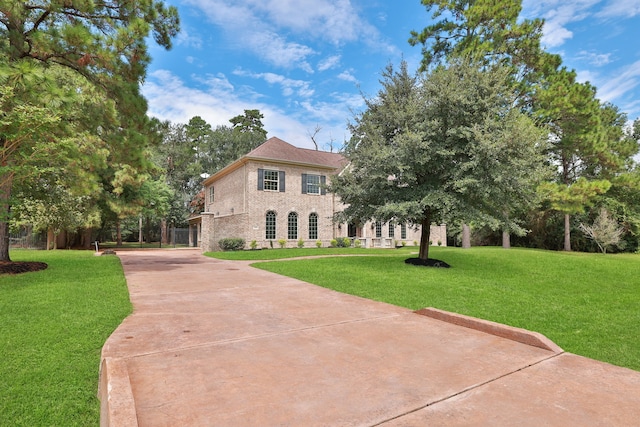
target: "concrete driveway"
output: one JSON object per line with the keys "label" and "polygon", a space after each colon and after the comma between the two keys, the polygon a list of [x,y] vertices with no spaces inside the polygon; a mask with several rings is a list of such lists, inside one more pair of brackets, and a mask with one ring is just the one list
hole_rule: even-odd
{"label": "concrete driveway", "polygon": [[217,260],[202,256],[198,250],[119,251],[135,311],[117,329],[103,346],[99,395],[102,426],[426,426],[631,426],[640,424],[640,373],[564,352],[539,334],[430,309],[421,313],[343,294],[250,267],[248,263]]}

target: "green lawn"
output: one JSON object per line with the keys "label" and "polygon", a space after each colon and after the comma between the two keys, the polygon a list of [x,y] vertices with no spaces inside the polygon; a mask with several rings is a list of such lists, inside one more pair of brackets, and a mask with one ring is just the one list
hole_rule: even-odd
{"label": "green lawn", "polygon": [[[450,263],[451,269],[436,269],[407,265],[403,261],[414,247],[379,252],[366,257],[338,257],[304,260],[257,263],[256,267],[293,277],[339,291],[414,309],[433,307],[502,323],[542,333],[567,351],[640,371],[640,255],[567,253],[523,249],[481,248],[464,249],[431,247],[430,256]],[[212,254],[217,257],[256,257],[262,253],[274,258],[295,256],[296,249]],[[358,250],[366,254],[370,250]]]}
{"label": "green lawn", "polygon": [[14,261],[25,260],[42,261],[49,264],[48,270],[17,275],[0,275],[0,343],[2,358],[0,365],[0,425],[24,426],[94,426],[99,424],[99,402],[97,398],[100,352],[105,340],[131,311],[127,288],[119,259],[112,256],[94,256],[93,251],[39,251],[13,250],[11,256]]}

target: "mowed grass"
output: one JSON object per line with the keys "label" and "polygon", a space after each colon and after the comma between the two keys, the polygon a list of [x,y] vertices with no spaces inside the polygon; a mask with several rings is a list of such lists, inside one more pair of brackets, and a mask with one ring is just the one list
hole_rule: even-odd
{"label": "mowed grass", "polygon": [[[567,351],[640,371],[640,256],[633,254],[606,254],[565,253],[525,249],[479,248],[468,249],[431,247],[430,256],[451,264],[451,269],[438,269],[412,266],[404,263],[412,248],[372,252],[372,256],[356,257],[338,257],[258,263],[256,267],[299,279],[338,291],[413,309],[432,307],[489,320],[542,333]],[[256,252],[275,257],[285,256],[268,250]],[[244,252],[235,256],[256,256],[258,253]],[[295,249],[290,249],[286,257],[295,256]]]}
{"label": "mowed grass", "polygon": [[11,252],[13,261],[26,260],[47,262],[49,267],[44,271],[15,275],[0,275],[0,342],[1,350],[0,375],[0,426],[87,426],[99,424],[100,405],[97,395],[101,348],[110,334],[131,311],[127,288],[119,259],[112,256],[94,256],[92,251],[29,251],[16,250]]}

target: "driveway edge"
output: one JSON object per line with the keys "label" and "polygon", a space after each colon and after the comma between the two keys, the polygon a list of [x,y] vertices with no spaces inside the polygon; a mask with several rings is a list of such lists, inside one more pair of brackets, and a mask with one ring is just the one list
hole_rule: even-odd
{"label": "driveway edge", "polygon": [[100,380],[98,393],[98,397],[101,403],[100,420],[100,427],[116,426],[121,427],[138,427],[136,409],[127,366],[126,361],[119,358],[105,357],[102,361],[100,369]]}
{"label": "driveway edge", "polygon": [[524,344],[540,348],[551,351],[555,353],[562,353],[565,351],[545,336],[539,333],[498,323],[433,308],[430,307],[415,311],[416,314],[423,315],[438,320],[464,327],[476,330]]}

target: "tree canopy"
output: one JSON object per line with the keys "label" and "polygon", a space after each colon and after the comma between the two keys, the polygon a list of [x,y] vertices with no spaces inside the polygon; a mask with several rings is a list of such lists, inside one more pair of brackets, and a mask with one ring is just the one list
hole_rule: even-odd
{"label": "tree canopy", "polygon": [[419,259],[428,259],[430,225],[458,217],[491,219],[507,221],[504,211],[515,204],[524,202],[533,195],[538,180],[544,175],[544,138],[533,122],[514,107],[514,96],[508,83],[509,71],[499,66],[488,70],[469,59],[459,59],[446,66],[441,66],[422,76],[410,76],[405,62],[397,72],[389,65],[383,73],[382,88],[375,99],[365,99],[367,108],[351,125],[352,137],[345,145],[344,152],[350,163],[346,170],[332,181],[331,188],[346,206],[340,216],[341,220],[362,221],[371,219],[384,222],[408,223],[422,227]]}
{"label": "tree canopy", "polygon": [[[8,224],[14,180],[22,181],[23,173],[37,161],[39,156],[56,159],[55,165],[71,175],[84,171],[97,173],[98,167],[91,167],[94,159],[106,159],[113,171],[130,162],[142,164],[148,123],[145,101],[139,93],[139,85],[144,77],[150,59],[147,49],[147,37],[152,34],[156,42],[167,48],[171,48],[171,38],[180,30],[176,7],[166,7],[162,1],[154,0],[127,1],[115,0],[97,2],[81,0],[60,1],[54,0],[34,1],[0,0],[0,66],[1,104],[0,143],[2,150],[0,160],[0,260],[9,260],[8,243]],[[93,91],[93,95],[107,108],[84,111],[74,101]],[[73,151],[86,154],[81,158],[64,156]],[[92,120],[78,121],[68,119],[81,116]],[[36,125],[26,129],[29,120],[37,120]],[[100,179],[90,179],[95,183]]]}

